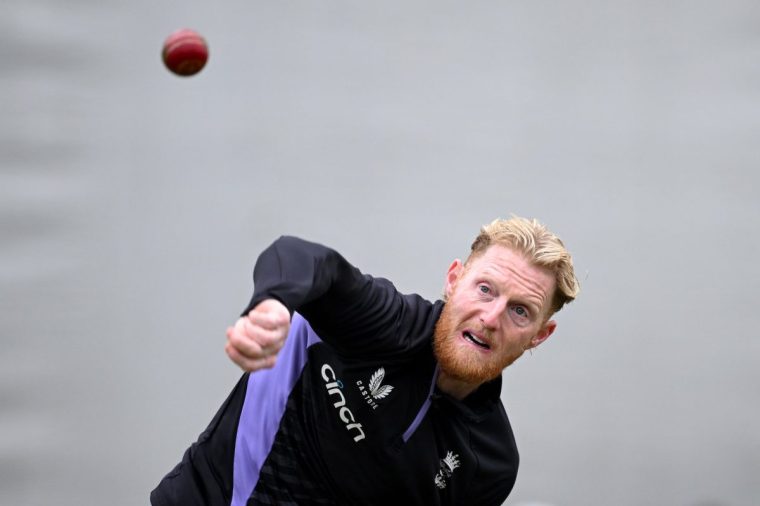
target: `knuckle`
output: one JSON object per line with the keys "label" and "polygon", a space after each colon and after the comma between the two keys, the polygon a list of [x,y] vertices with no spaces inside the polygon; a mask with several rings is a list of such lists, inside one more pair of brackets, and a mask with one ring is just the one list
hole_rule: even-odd
{"label": "knuckle", "polygon": [[239,348],[242,343],[243,339],[241,334],[236,332],[234,332],[229,336],[229,340],[232,345],[237,348],[238,346]]}

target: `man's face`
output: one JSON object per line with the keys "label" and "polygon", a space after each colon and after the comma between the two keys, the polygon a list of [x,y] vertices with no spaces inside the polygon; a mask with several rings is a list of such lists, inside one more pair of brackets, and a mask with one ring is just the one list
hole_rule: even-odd
{"label": "man's face", "polygon": [[524,351],[538,345],[550,336],[556,326],[555,321],[547,321],[556,284],[554,277],[548,270],[531,264],[522,254],[501,245],[491,245],[480,257],[471,258],[465,267],[459,260],[454,261],[448,271],[445,288],[447,301],[436,325],[434,341],[436,355],[443,371],[453,378],[474,385],[479,385],[499,376],[503,369],[520,357]]}

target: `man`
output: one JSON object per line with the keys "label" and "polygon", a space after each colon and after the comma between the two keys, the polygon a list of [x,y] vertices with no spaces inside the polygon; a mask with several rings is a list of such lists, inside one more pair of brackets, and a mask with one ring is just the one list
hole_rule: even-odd
{"label": "man", "polygon": [[528,350],[544,342],[557,328],[552,315],[577,296],[578,286],[570,256],[559,239],[538,222],[516,217],[484,225],[466,261],[454,260],[446,276],[444,301],[430,302],[416,295],[400,294],[389,281],[365,275],[330,248],[291,237],[281,237],[260,255],[254,270],[254,295],[243,316],[228,330],[226,350],[231,360],[247,371],[205,431],[176,468],[166,476],[150,496],[154,506],[183,505],[501,505],[514,486],[519,458],[510,424],[500,400],[502,370]]}

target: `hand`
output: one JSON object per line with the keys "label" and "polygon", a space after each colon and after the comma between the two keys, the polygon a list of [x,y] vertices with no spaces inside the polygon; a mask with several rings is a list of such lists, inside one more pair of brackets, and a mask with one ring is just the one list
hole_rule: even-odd
{"label": "hand", "polygon": [[275,299],[266,299],[255,306],[246,316],[239,318],[233,327],[229,327],[226,332],[227,340],[225,350],[232,361],[245,371],[253,371],[274,366],[277,354],[283,346],[290,327],[290,315],[288,310],[282,303]]}

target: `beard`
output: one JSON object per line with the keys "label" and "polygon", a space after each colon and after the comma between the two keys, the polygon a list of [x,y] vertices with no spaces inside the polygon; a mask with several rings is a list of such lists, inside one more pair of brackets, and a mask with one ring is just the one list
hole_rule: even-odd
{"label": "beard", "polygon": [[480,385],[499,377],[504,369],[518,357],[501,357],[495,356],[485,357],[481,354],[473,350],[468,350],[468,346],[457,342],[460,338],[452,308],[448,305],[444,305],[442,312],[435,326],[434,337],[434,352],[442,371],[453,378],[466,383]]}

